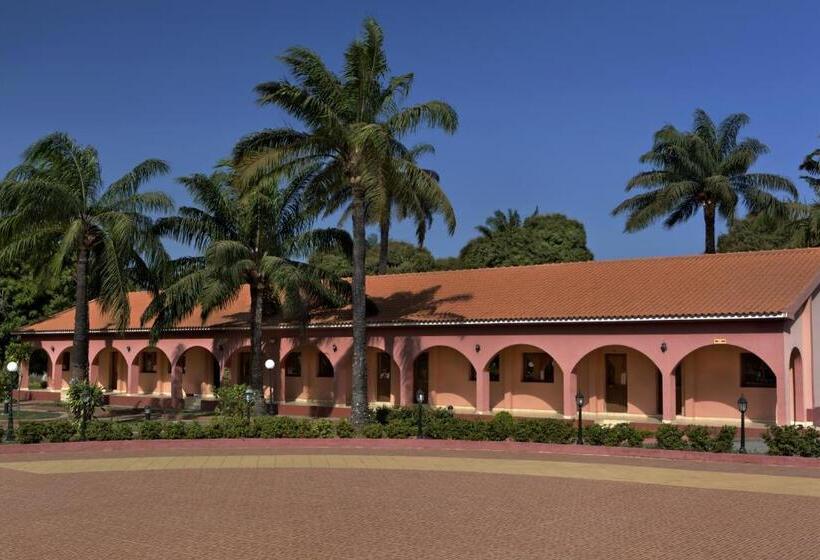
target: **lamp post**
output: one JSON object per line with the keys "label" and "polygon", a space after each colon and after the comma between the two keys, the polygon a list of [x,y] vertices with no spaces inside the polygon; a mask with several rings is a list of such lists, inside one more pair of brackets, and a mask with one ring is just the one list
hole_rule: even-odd
{"label": "lamp post", "polygon": [[152,414],[152,410],[150,406],[145,406],[144,409],[144,420],[146,421],[150,421],[151,419]]}
{"label": "lamp post", "polygon": [[18,364],[16,361],[12,361],[7,364],[6,369],[10,375],[9,382],[7,399],[8,407],[8,422],[7,429],[4,440],[7,442],[15,442],[15,437],[13,419],[13,389],[17,386],[18,370]]}
{"label": "lamp post", "polygon": [[423,430],[423,405],[425,398],[425,394],[423,390],[419,389],[416,393],[416,400],[418,407],[418,433],[417,435],[418,439],[424,439]]}
{"label": "lamp post", "polygon": [[254,401],[254,391],[249,387],[244,391],[244,396],[246,404],[247,417],[247,421],[250,422],[251,413],[251,409]]}
{"label": "lamp post", "polygon": [[747,453],[745,443],[745,415],[747,411],[748,407],[748,401],[742,394],[737,402],[737,406],[739,411],[741,415],[740,434],[740,442],[739,453],[743,454]]}
{"label": "lamp post", "polygon": [[268,371],[269,377],[269,398],[268,413],[272,415],[275,413],[274,395],[274,382],[273,373],[275,365],[275,361],[269,357],[264,363],[264,368]]}
{"label": "lamp post", "polygon": [[578,420],[577,435],[576,444],[583,445],[583,437],[582,414],[582,409],[585,404],[585,397],[583,393],[579,390],[575,397],[575,401],[577,409],[577,416]]}

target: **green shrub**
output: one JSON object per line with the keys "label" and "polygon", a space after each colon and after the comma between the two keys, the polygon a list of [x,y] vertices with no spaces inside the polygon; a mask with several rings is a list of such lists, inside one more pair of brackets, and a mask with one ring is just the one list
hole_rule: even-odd
{"label": "green shrub", "polygon": [[674,425],[667,424],[663,424],[656,430],[655,435],[657,447],[661,449],[678,450],[682,450],[687,448],[687,444],[684,438],[684,432]]}
{"label": "green shrub", "polygon": [[692,450],[704,452],[708,452],[712,450],[712,438],[708,429],[704,426],[691,425],[686,427],[685,432],[684,432],[689,446]]}
{"label": "green shrub", "polygon": [[488,424],[487,429],[487,439],[494,441],[505,441],[512,437],[515,431],[515,420],[509,412],[503,411],[496,414]]}
{"label": "green shrub", "polygon": [[737,428],[733,426],[723,426],[713,438],[711,451],[718,453],[728,453],[733,451],[734,447],[734,442],[737,430]]}
{"label": "green shrub", "polygon": [[576,429],[572,423],[566,421],[554,419],[525,419],[516,421],[514,436],[515,441],[560,444],[565,444],[574,442],[577,434]]}
{"label": "green shrub", "polygon": [[74,418],[77,432],[81,440],[86,439],[87,433],[87,425],[93,418],[94,411],[104,403],[104,398],[102,390],[97,384],[90,384],[87,380],[72,379],[69,384],[69,388],[66,396],[66,400],[69,411]]}
{"label": "green shrub", "polygon": [[324,418],[313,421],[312,430],[316,435],[315,437],[326,439],[334,438],[336,435],[335,423],[331,420]]}
{"label": "green shrub", "polygon": [[405,439],[416,436],[418,432],[417,425],[407,420],[394,419],[387,424],[384,429],[386,437],[393,439]]}
{"label": "green shrub", "polygon": [[17,442],[23,444],[29,444],[40,443],[43,439],[45,430],[42,423],[32,422],[23,422],[18,426],[15,433]]}
{"label": "green shrub", "polygon": [[256,425],[248,422],[246,418],[240,417],[228,417],[221,420],[222,426],[222,437],[235,439],[238,438],[253,438],[258,436],[258,432],[255,427]]}
{"label": "green shrub", "polygon": [[58,420],[47,423],[45,426],[43,437],[49,442],[55,443],[68,442],[75,436],[76,431],[73,424],[67,420]]}
{"label": "green shrub", "polygon": [[245,399],[245,392],[248,386],[244,384],[235,384],[231,381],[229,368],[225,368],[220,387],[213,391],[218,400],[216,411],[221,416],[233,418],[246,418],[249,406]]}
{"label": "green shrub", "polygon": [[591,445],[599,446],[618,447],[622,446],[635,447],[641,447],[647,434],[646,432],[637,429],[626,423],[622,423],[610,426],[595,424],[585,428],[583,435],[584,443]]}
{"label": "green shrub", "polygon": [[596,446],[602,446],[606,444],[608,432],[604,425],[598,424],[594,424],[584,428],[583,433],[583,440],[585,444]]}
{"label": "green shrub", "polygon": [[201,439],[207,436],[205,428],[196,421],[185,423],[185,439]]}
{"label": "green shrub", "polygon": [[224,432],[223,425],[219,418],[215,418],[210,421],[204,428],[205,434],[207,438],[212,439],[218,439],[224,437]]}
{"label": "green shrub", "polygon": [[186,424],[182,422],[168,422],[163,424],[162,435],[163,439],[185,439],[187,436]]}
{"label": "green shrub", "polygon": [[161,439],[163,430],[163,424],[158,421],[143,421],[138,423],[137,432],[138,439],[145,440],[152,440]]}
{"label": "green shrub", "polygon": [[336,435],[340,438],[351,438],[355,436],[355,430],[349,420],[345,418],[338,420],[335,427],[336,431]]}
{"label": "green shrub", "polygon": [[111,425],[111,440],[130,440],[134,438],[134,432],[133,427],[131,424],[123,422],[112,422]]}
{"label": "green shrub", "polygon": [[452,439],[453,435],[453,430],[454,418],[449,416],[445,418],[433,417],[424,420],[423,427],[423,432],[426,437],[432,439]]}
{"label": "green shrub", "polygon": [[254,418],[253,422],[257,427],[258,433],[258,437],[267,438],[294,438],[299,437],[300,424],[294,419],[286,416],[264,416],[262,417]]}
{"label": "green shrub", "polygon": [[363,437],[370,439],[378,439],[384,437],[384,429],[382,425],[378,423],[371,423],[364,426],[361,433]]}
{"label": "green shrub", "polygon": [[111,422],[99,420],[93,420],[87,424],[86,431],[86,439],[92,441],[105,441],[113,439],[113,425]]}
{"label": "green shrub", "polygon": [[814,457],[820,457],[820,432],[813,427],[793,426],[770,426],[763,435],[763,439],[768,447],[768,454],[775,455]]}

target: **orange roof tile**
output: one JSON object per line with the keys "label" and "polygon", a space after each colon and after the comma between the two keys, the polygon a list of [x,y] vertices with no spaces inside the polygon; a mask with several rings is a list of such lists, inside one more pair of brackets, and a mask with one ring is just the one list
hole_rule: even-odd
{"label": "orange roof tile", "polygon": [[[375,276],[367,277],[367,293],[379,311],[367,319],[372,324],[490,322],[538,322],[745,317],[785,317],[793,315],[820,282],[820,248],[556,264]],[[203,324],[197,312],[181,322],[178,329],[245,327],[247,323],[248,294],[244,293],[231,306],[212,314]],[[73,310],[68,310],[25,329],[29,331],[64,331],[73,329]],[[147,292],[131,293],[131,329],[140,329],[139,318],[151,298]],[[313,322],[320,324],[349,322],[349,309],[315,314]],[[110,321],[103,317],[96,302],[90,304],[90,322],[92,330],[112,329]]]}

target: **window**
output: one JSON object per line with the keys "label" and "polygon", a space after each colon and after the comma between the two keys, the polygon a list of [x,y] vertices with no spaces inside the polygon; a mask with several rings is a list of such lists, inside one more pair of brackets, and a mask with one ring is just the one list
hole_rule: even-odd
{"label": "window", "polygon": [[741,387],[776,388],[776,378],[773,372],[759,357],[754,354],[748,353],[743,353],[740,355],[741,363]]}
{"label": "window", "polygon": [[[494,357],[491,361],[488,366],[489,378],[490,382],[500,382],[500,354]],[[471,365],[470,369],[469,380],[472,381],[476,381],[476,373],[475,369]]]}
{"label": "window", "polygon": [[318,370],[317,377],[332,378],[334,375],[334,370],[332,365],[330,361],[325,354],[319,352],[319,365]]}
{"label": "window", "polygon": [[64,371],[69,371],[70,367],[70,351],[65,351],[62,355],[60,360],[61,362],[61,370]]}
{"label": "window", "polygon": [[285,366],[285,375],[289,377],[301,377],[301,352],[293,352],[287,356]]}
{"label": "window", "polygon": [[523,353],[523,363],[522,382],[530,382],[554,383],[554,367],[552,359],[545,353]]}
{"label": "window", "polygon": [[142,353],[141,362],[141,371],[147,373],[156,373],[157,360],[157,356],[156,352],[146,352],[148,351]]}

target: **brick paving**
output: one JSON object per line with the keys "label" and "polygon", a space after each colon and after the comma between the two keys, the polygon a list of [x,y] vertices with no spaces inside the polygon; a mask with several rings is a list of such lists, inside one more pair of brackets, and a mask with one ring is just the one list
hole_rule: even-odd
{"label": "brick paving", "polygon": [[[50,475],[0,467],[0,527],[5,537],[3,559],[115,558],[152,559],[302,559],[359,558],[584,559],[724,559],[817,558],[820,498],[768,493],[752,484],[748,492],[648,484],[646,476],[675,474],[685,479],[716,475],[747,480],[763,475],[769,483],[818,483],[818,470],[752,465],[711,464],[660,460],[435,450],[299,449],[256,449],[199,450],[75,451],[68,453],[21,453],[0,456],[0,463],[52,462]],[[371,461],[395,461],[444,458],[441,464],[480,459],[498,464],[543,462],[539,469],[566,468],[574,464],[605,470],[632,469],[636,482],[439,470],[408,470],[333,468],[263,468],[272,453],[296,465],[299,456],[327,462],[364,457]],[[60,474],[59,462],[108,459],[176,457],[176,461],[221,455],[244,468],[109,471]]]}

